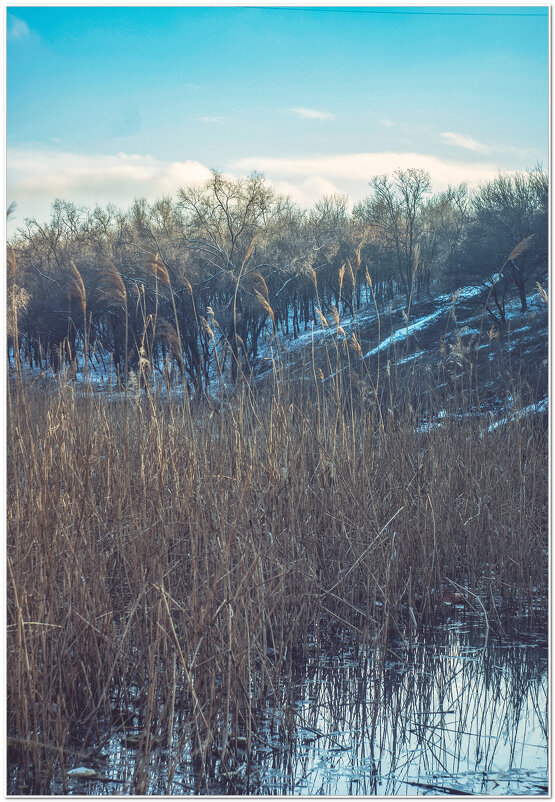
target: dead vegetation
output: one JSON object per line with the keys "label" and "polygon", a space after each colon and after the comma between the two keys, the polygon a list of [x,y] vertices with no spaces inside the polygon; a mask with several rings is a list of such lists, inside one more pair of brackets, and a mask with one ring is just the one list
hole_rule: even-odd
{"label": "dead vegetation", "polygon": [[[460,363],[449,407],[433,393],[437,383],[428,371],[398,385],[396,372],[384,364],[378,379],[354,368],[346,338],[338,323],[326,356],[335,373],[328,382],[307,349],[305,378],[294,382],[278,360],[263,392],[256,392],[243,376],[232,398],[209,404],[142,383],[105,397],[63,382],[46,392],[16,375],[8,387],[7,685],[9,742],[20,790],[46,793],[54,774],[95,753],[113,728],[138,730],[137,759],[130,787],[137,794],[146,790],[151,757],[166,745],[168,786],[183,754],[190,755],[197,775],[208,780],[217,763],[224,775],[233,773],[238,745],[247,749],[257,737],[257,714],[293,669],[295,659],[314,645],[334,649],[336,635],[347,630],[360,644],[386,644],[388,637],[434,619],[443,588],[465,588],[469,604],[488,617],[488,626],[508,626],[515,616],[544,622],[547,591],[547,431],[541,416],[516,416],[491,432],[483,420],[464,416],[476,381],[469,363]],[[438,429],[421,425],[441,410],[443,421]],[[268,303],[260,280],[256,303]],[[179,341],[178,327],[166,337]]]}

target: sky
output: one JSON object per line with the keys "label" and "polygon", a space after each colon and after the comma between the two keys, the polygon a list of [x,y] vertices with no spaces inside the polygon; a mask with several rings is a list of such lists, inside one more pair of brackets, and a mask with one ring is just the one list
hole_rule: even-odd
{"label": "sky", "polygon": [[365,6],[309,7],[12,7],[6,8],[6,89],[7,202],[17,204],[7,232],[13,232],[27,217],[46,222],[52,202],[58,197],[91,207],[113,203],[125,209],[138,197],[175,196],[178,188],[205,182],[211,168],[239,178],[257,170],[276,188],[306,208],[330,193],[348,194],[352,203],[367,196],[371,177],[413,166],[428,170],[435,191],[466,181],[473,186],[493,178],[500,171],[526,170],[548,162],[548,7]]}

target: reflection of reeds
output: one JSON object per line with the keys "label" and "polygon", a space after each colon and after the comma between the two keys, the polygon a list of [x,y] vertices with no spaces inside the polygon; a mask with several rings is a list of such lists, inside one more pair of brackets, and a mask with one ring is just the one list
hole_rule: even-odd
{"label": "reflection of reeds", "polygon": [[[286,698],[285,684],[279,701],[295,710],[290,720],[285,714],[279,720],[291,721],[288,736],[289,749],[272,758],[272,777],[278,768],[281,785],[275,790],[286,795],[291,772],[303,793],[326,795],[403,795],[419,785],[429,790],[474,793],[493,789],[501,771],[514,770],[513,782],[517,780],[519,767],[527,771],[529,756],[523,749],[523,737],[531,742],[528,748],[541,754],[542,731],[546,748],[547,654],[539,650],[524,651],[518,642],[511,647],[493,642],[485,653],[480,645],[482,634],[479,626],[468,639],[455,630],[431,633],[427,639],[408,649],[400,642],[357,655],[349,652],[344,665],[335,658],[336,650],[318,652],[296,665],[295,694]],[[264,742],[279,742],[280,734],[271,717],[266,718],[259,729]],[[267,793],[265,770],[270,768],[263,754],[255,756],[260,766],[255,793]],[[534,721],[536,730],[532,736],[524,734]],[[547,778],[547,758],[543,769]],[[291,753],[297,757],[291,766]]]}

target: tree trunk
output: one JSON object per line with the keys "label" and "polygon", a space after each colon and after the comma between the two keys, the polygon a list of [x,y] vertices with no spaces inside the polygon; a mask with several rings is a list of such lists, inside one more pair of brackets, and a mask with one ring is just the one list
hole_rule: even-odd
{"label": "tree trunk", "polygon": [[521,304],[521,311],[527,311],[527,301],[525,289],[524,279],[521,271],[515,264],[511,259],[512,270],[514,282],[518,290],[520,298]]}

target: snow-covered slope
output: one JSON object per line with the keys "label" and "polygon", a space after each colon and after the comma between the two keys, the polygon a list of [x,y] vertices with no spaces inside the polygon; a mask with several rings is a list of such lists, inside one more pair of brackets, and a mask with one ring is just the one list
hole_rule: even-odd
{"label": "snow-covered slope", "polygon": [[[407,319],[404,300],[400,298],[378,316],[374,304],[368,304],[357,311],[356,315],[340,315],[338,326],[328,317],[329,325],[313,324],[297,338],[275,335],[260,349],[260,356],[253,376],[260,381],[270,374],[269,360],[279,358],[288,361],[290,375],[299,379],[307,363],[306,348],[310,349],[310,358],[322,369],[324,383],[347,370],[349,366],[364,367],[370,376],[376,372],[378,363],[394,368],[402,382],[404,373],[436,368],[440,362],[450,363],[454,370],[467,371],[471,362],[481,384],[482,400],[474,413],[500,416],[491,426],[501,425],[508,399],[514,391],[512,384],[526,385],[528,396],[520,399],[522,414],[547,411],[548,364],[548,308],[539,293],[531,293],[527,299],[528,309],[522,312],[519,298],[510,299],[505,306],[505,322],[503,326],[484,310],[484,288],[467,286],[450,295],[443,295],[414,304]],[[349,363],[322,359],[322,353],[332,345],[353,342],[353,334],[362,347],[362,356],[350,350]],[[344,350],[339,347],[332,350],[335,357]]]}
{"label": "snow-covered slope", "polygon": [[[421,371],[434,371],[440,363],[448,364],[462,375],[472,362],[477,373],[482,399],[473,414],[487,414],[491,430],[501,424],[510,412],[507,401],[514,392],[512,385],[515,378],[528,385],[530,393],[519,400],[519,409],[525,414],[547,410],[548,308],[539,293],[529,294],[527,311],[522,312],[519,299],[515,298],[506,304],[506,324],[501,326],[484,310],[484,288],[469,286],[461,288],[457,292],[414,303],[407,317],[404,299],[399,297],[378,313],[373,303],[366,303],[353,315],[345,315],[340,308],[337,325],[329,311],[323,322],[309,324],[296,338],[281,331],[261,339],[250,382],[261,390],[278,362],[286,366],[286,375],[294,381],[306,375],[306,364],[315,363],[321,371],[324,384],[351,368],[371,378],[383,366],[396,371],[396,381],[401,383]],[[97,355],[95,365],[84,378],[81,366],[74,375],[67,370],[60,377],[72,385],[87,382],[97,391],[114,390],[115,374],[106,355]],[[232,390],[228,376],[218,377],[213,369],[208,393],[220,400]],[[27,372],[28,378],[51,385],[52,376]],[[436,413],[421,424],[426,429],[441,423],[442,417]],[[164,396],[167,389],[161,375],[155,377],[158,391]],[[437,385],[437,390],[450,391],[447,383]],[[344,357],[348,343],[355,347],[349,349],[349,360]],[[183,391],[174,386],[172,395]],[[498,419],[492,421],[492,411]]]}

